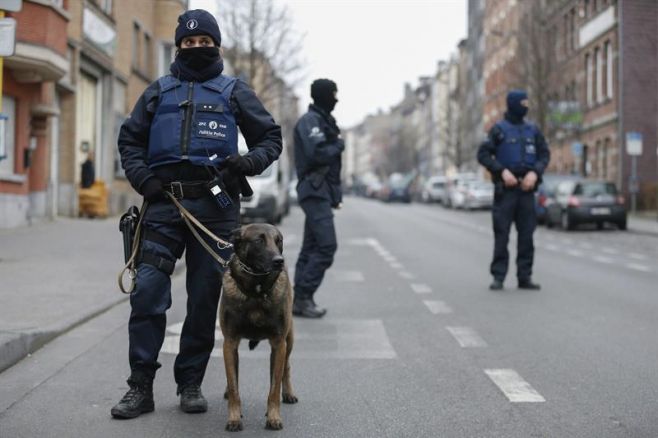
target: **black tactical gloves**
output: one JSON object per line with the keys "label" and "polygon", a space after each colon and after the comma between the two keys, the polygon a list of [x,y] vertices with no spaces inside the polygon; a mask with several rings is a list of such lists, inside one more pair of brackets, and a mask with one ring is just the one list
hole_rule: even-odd
{"label": "black tactical gloves", "polygon": [[227,157],[224,161],[225,167],[236,173],[243,175],[247,175],[251,176],[254,172],[254,168],[253,163],[250,158],[246,157],[245,157],[238,154]]}
{"label": "black tactical gloves", "polygon": [[145,199],[149,202],[154,202],[165,199],[164,189],[162,182],[159,178],[155,177],[151,177],[145,181],[142,186],[142,193]]}

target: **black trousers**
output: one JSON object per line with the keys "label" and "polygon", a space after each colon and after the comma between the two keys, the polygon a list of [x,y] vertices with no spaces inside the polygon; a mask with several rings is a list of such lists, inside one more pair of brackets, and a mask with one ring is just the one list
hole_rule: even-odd
{"label": "black trousers", "polygon": [[[215,326],[224,269],[207,252],[192,234],[183,221],[175,205],[168,200],[149,205],[142,226],[156,231],[181,244],[185,249],[187,273],[186,285],[187,293],[187,310],[180,339],[180,348],[174,364],[174,374],[177,385],[201,384],[214,343]],[[143,375],[152,379],[160,365],[157,359],[164,340],[166,327],[166,311],[171,305],[171,284],[170,275],[150,264],[140,263],[137,268],[136,287],[130,298],[131,312],[129,323],[129,361],[133,375]],[[183,199],[182,204],[214,234],[226,240],[230,239],[230,232],[239,225],[239,207],[237,203],[225,209],[219,208],[214,199],[209,196],[197,199]],[[174,262],[183,255],[160,243],[144,240],[140,250]],[[200,232],[210,246],[216,248],[213,242]],[[231,254],[221,253],[223,259]]]}
{"label": "black trousers", "polygon": [[496,190],[492,212],[494,237],[494,249],[493,260],[490,267],[490,271],[493,277],[502,281],[505,279],[508,270],[509,260],[508,244],[511,225],[514,223],[517,230],[517,277],[519,281],[531,280],[534,255],[533,235],[536,227],[536,218],[534,192],[523,191],[519,188]]}
{"label": "black trousers", "polygon": [[325,272],[332,264],[337,247],[337,243],[332,210],[330,200],[312,197],[300,201],[300,205],[305,214],[305,222],[303,242],[296,265],[294,290],[296,298],[312,298],[322,282]]}

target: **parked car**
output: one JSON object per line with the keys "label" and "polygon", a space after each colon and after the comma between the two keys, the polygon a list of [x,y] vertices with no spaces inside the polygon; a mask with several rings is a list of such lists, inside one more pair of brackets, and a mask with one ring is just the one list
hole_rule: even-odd
{"label": "parked car", "polygon": [[542,181],[535,193],[535,209],[538,223],[542,224],[546,222],[547,210],[547,205],[555,196],[555,191],[559,183],[563,181],[577,181],[583,178],[577,175],[549,174],[544,174],[542,177]]}
{"label": "parked car", "polygon": [[426,203],[442,202],[444,194],[446,187],[447,178],[444,176],[433,176],[428,179],[423,186],[421,194],[421,200]]}
{"label": "parked car", "polygon": [[295,178],[290,181],[288,188],[288,197],[290,205],[294,205],[298,204],[298,196],[296,188],[297,188],[298,180],[299,179]]}
{"label": "parked car", "polygon": [[[241,201],[241,216],[244,222],[263,220],[272,224],[279,224],[284,216],[288,214],[290,209],[289,194],[289,161],[287,155],[284,153],[259,175],[247,178],[253,190],[253,196],[247,198],[243,197]],[[239,139],[239,147],[242,153],[246,153],[247,150],[246,143],[240,134]]]}
{"label": "parked car", "polygon": [[471,181],[466,183],[464,195],[463,207],[468,210],[484,208],[491,208],[493,204],[494,192],[494,188],[492,183],[487,181],[478,180],[476,181]]}
{"label": "parked car", "polygon": [[450,208],[460,208],[463,204],[463,192],[465,188],[465,184],[469,181],[473,181],[477,180],[477,176],[473,173],[461,173],[448,178],[447,179],[442,201],[443,206]]}
{"label": "parked car", "polygon": [[623,230],[627,229],[627,213],[623,197],[619,195],[615,184],[607,181],[595,181],[583,180],[581,181],[562,181],[557,187],[554,200],[548,203],[547,210],[547,226],[551,227],[560,224],[564,230],[573,230],[578,224],[589,223],[595,223],[599,229],[602,229],[605,223],[615,223],[619,229]]}
{"label": "parked car", "polygon": [[392,173],[389,179],[382,189],[380,199],[386,202],[401,202],[410,203],[412,200],[411,179],[407,176],[397,173]]}

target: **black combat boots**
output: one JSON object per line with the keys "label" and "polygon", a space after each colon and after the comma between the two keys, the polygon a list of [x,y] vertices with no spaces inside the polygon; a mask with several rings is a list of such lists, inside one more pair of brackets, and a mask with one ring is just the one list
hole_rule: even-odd
{"label": "black combat boots", "polygon": [[299,298],[295,297],[293,304],[293,309],[292,311],[293,315],[298,316],[309,318],[321,318],[326,314],[327,310],[323,308],[318,307],[312,298]]}
{"label": "black combat boots", "polygon": [[194,384],[187,384],[189,385],[179,386],[177,394],[180,394],[180,406],[182,411],[188,413],[201,413],[207,411],[207,402],[201,391],[200,385]]}
{"label": "black combat boots", "polygon": [[153,380],[146,377],[142,377],[136,378],[132,376],[128,380],[130,389],[123,397],[120,402],[111,409],[111,414],[114,418],[123,419],[127,419],[134,418],[143,413],[151,412],[154,410],[153,389]]}

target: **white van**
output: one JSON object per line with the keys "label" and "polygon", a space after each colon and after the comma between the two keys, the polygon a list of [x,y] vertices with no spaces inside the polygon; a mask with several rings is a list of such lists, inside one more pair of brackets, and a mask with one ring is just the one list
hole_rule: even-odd
{"label": "white van", "polygon": [[[253,191],[253,197],[241,197],[241,216],[243,222],[265,221],[272,224],[279,224],[284,216],[288,214],[290,206],[288,188],[290,178],[288,157],[285,148],[278,159],[258,176],[246,177]],[[239,135],[239,150],[242,155],[248,151],[243,136]]]}

